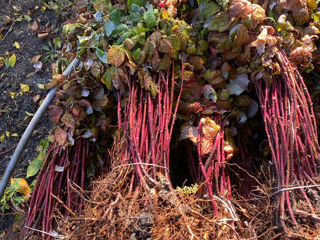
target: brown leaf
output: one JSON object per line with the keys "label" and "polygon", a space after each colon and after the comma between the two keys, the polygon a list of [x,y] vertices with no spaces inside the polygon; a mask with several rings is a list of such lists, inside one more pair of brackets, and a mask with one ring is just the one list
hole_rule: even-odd
{"label": "brown leaf", "polygon": [[306,67],[311,63],[312,59],[312,54],[308,51],[306,50],[302,47],[297,47],[290,55],[290,59],[294,62],[299,66]]}
{"label": "brown leaf", "polygon": [[67,139],[67,132],[62,129],[63,128],[57,127],[57,129],[55,131],[55,139],[60,146],[61,144],[61,146],[65,144]]}
{"label": "brown leaf", "polygon": [[174,53],[175,51],[172,45],[169,40],[168,40],[164,38],[160,41],[158,48],[159,52],[166,53]]}
{"label": "brown leaf", "polygon": [[152,33],[149,38],[151,39],[149,40],[153,42],[157,45],[155,46],[159,46],[161,39],[161,35],[160,31],[156,31]]}
{"label": "brown leaf", "polygon": [[36,63],[37,63],[42,56],[43,55],[37,55],[33,57],[32,58],[30,62],[31,63],[35,64]]}
{"label": "brown leaf", "polygon": [[48,109],[48,112],[51,119],[54,123],[59,124],[61,116],[62,116],[63,112],[63,108],[59,106],[54,105],[50,105]]}
{"label": "brown leaf", "polygon": [[45,33],[40,33],[38,34],[38,38],[42,40],[47,39],[49,37],[49,33],[47,32],[43,32]]}
{"label": "brown leaf", "polygon": [[238,31],[237,35],[236,46],[239,47],[240,47],[249,43],[250,42],[250,38],[247,27],[246,28],[243,24]]}
{"label": "brown leaf", "polygon": [[204,60],[199,56],[191,56],[190,58],[189,56],[188,62],[192,65],[194,66],[195,71],[201,71],[203,69],[204,65]]}
{"label": "brown leaf", "polygon": [[33,33],[37,32],[37,31],[39,27],[36,21],[35,21],[30,25],[28,26],[28,30],[32,31]]}
{"label": "brown leaf", "polygon": [[157,69],[157,68],[159,64],[161,59],[160,58],[158,51],[155,49],[154,48],[153,54],[150,61],[151,62],[151,66],[153,69]]}
{"label": "brown leaf", "polygon": [[36,103],[39,101],[40,97],[40,95],[37,95],[33,97],[33,102]]}

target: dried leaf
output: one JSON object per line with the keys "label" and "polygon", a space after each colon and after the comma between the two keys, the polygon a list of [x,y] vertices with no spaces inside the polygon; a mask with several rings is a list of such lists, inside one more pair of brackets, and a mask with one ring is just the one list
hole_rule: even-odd
{"label": "dried leaf", "polygon": [[67,139],[67,132],[62,129],[63,128],[57,127],[57,129],[55,131],[55,139],[57,143],[61,146],[62,146],[66,143]]}
{"label": "dried leaf", "polygon": [[194,126],[185,126],[181,131],[181,132],[180,136],[179,141],[187,139],[191,140],[193,143],[197,143],[198,128]]}
{"label": "dried leaf", "polygon": [[59,106],[54,105],[50,105],[48,109],[48,113],[51,119],[55,124],[59,124],[61,116],[62,116],[63,112],[63,108]]}
{"label": "dried leaf", "polygon": [[175,51],[171,43],[168,39],[163,38],[159,43],[158,50],[159,52],[164,53],[174,53]]}
{"label": "dried leaf", "polygon": [[226,87],[230,94],[231,95],[235,95],[239,96],[243,91],[245,91],[249,82],[248,75],[246,74],[238,74],[238,75],[236,79],[232,79],[230,80],[230,84],[227,84]]}

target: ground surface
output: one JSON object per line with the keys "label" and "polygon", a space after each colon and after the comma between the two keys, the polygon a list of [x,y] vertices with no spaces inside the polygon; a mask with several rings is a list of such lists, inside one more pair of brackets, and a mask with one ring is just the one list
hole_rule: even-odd
{"label": "ground surface", "polygon": [[[59,29],[60,24],[58,24],[55,14],[52,10],[41,11],[42,3],[38,0],[29,0],[25,1],[17,0],[0,0],[0,28],[5,27],[5,29],[2,33],[4,37],[0,42],[0,56],[6,58],[7,50],[11,56],[14,52],[17,58],[16,64],[13,68],[3,66],[0,70],[0,137],[4,132],[4,139],[0,139],[0,178],[2,176],[15,148],[32,117],[26,117],[28,113],[35,113],[39,106],[39,102],[46,96],[47,91],[38,88],[37,83],[47,83],[51,78],[51,64],[48,60],[44,65],[43,71],[36,73],[33,65],[30,61],[36,55],[44,55],[45,53],[41,46],[48,44],[57,34],[54,30]],[[36,148],[41,140],[47,136],[50,129],[51,124],[46,114],[38,124],[24,151],[17,164],[13,177],[25,177],[27,166],[37,155]],[[52,33],[47,39],[42,40],[37,37],[37,33],[33,33],[28,27],[30,24],[23,16],[27,13],[32,19],[32,24],[36,20],[39,27],[51,27]],[[13,221],[13,215],[7,215],[5,216],[0,216],[0,231],[1,231],[11,226]],[[13,19],[19,16],[14,14],[16,6],[22,10],[18,13],[22,16],[22,21],[8,24],[6,27],[3,19],[7,16]],[[23,94],[18,94],[21,91],[20,86],[21,83],[26,84],[30,87],[30,91]],[[38,10],[30,14],[29,9],[33,10],[36,6],[40,6]],[[20,50],[14,46],[14,42],[19,42]],[[17,94],[14,98],[10,97],[10,92]],[[6,135],[6,130],[10,133]],[[12,31],[8,31],[11,27]],[[11,136],[12,134],[18,136]]]}

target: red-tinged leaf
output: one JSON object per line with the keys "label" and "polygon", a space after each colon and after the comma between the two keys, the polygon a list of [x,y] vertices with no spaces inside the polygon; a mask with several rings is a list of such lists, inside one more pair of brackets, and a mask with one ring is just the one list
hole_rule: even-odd
{"label": "red-tinged leaf", "polygon": [[213,141],[206,138],[202,138],[200,142],[201,146],[201,154],[202,156],[206,155],[210,153],[213,147],[214,142]]}
{"label": "red-tinged leaf", "polygon": [[55,131],[55,139],[58,144],[62,146],[63,145],[66,143],[67,137],[67,132],[62,129],[63,128],[58,127]]}
{"label": "red-tinged leaf", "polygon": [[197,102],[193,102],[195,103],[181,103],[179,109],[182,113],[186,114],[197,113],[202,111],[203,109],[201,103]]}
{"label": "red-tinged leaf", "polygon": [[201,137],[204,138],[208,139],[211,141],[213,141],[220,129],[220,126],[213,120],[209,117],[205,117],[207,118],[203,118],[200,120],[202,124]]}
{"label": "red-tinged leaf", "polygon": [[61,116],[62,116],[63,112],[63,108],[59,106],[51,105],[50,107],[49,105],[48,112],[51,119],[55,124],[59,124]]}
{"label": "red-tinged leaf", "polygon": [[67,112],[62,116],[61,121],[62,122],[68,127],[73,129],[74,127],[75,129],[76,122],[72,115],[68,112]]}

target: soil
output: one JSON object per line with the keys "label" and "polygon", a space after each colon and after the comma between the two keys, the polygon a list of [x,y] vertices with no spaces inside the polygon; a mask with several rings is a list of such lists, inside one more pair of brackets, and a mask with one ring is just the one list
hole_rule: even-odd
{"label": "soil", "polygon": [[[40,0],[1,0],[0,5],[0,27],[5,29],[2,33],[4,37],[0,42],[0,56],[6,59],[6,52],[9,52],[10,56],[14,53],[18,57],[14,67],[7,67],[3,66],[0,70],[0,136],[7,131],[11,134],[5,137],[0,143],[0,176],[2,176],[18,143],[32,116],[26,117],[28,113],[35,113],[38,108],[41,101],[46,95],[48,91],[38,88],[38,83],[44,84],[49,82],[51,78],[51,61],[44,62],[43,71],[35,73],[35,69],[33,65],[30,61],[34,56],[39,55],[43,56],[46,52],[41,48],[59,34],[60,24],[57,19],[55,13],[51,10],[40,11],[43,5]],[[37,155],[36,149],[42,139],[46,138],[52,125],[46,113],[38,124],[27,144],[18,162],[12,177],[21,177],[25,178],[27,166]],[[31,23],[36,20],[39,27],[51,27],[53,33],[45,40],[40,39],[28,29],[29,24],[23,15],[28,14],[32,19]],[[14,215],[0,216],[0,232],[12,225],[14,217]],[[4,25],[3,19],[7,16],[13,19],[19,17],[13,13],[15,12],[14,7],[22,8],[19,13],[22,17],[22,21],[18,21],[13,24]],[[26,84],[30,87],[30,91],[22,94],[18,94],[21,91],[20,84]],[[27,10],[34,10],[36,6],[40,6],[38,10],[31,14]],[[20,43],[20,50],[14,46],[14,42]],[[19,95],[13,98],[11,98],[10,91]],[[19,136],[11,136],[12,133],[17,133]],[[8,236],[4,239],[11,239]],[[34,98],[39,98],[36,102]]]}

